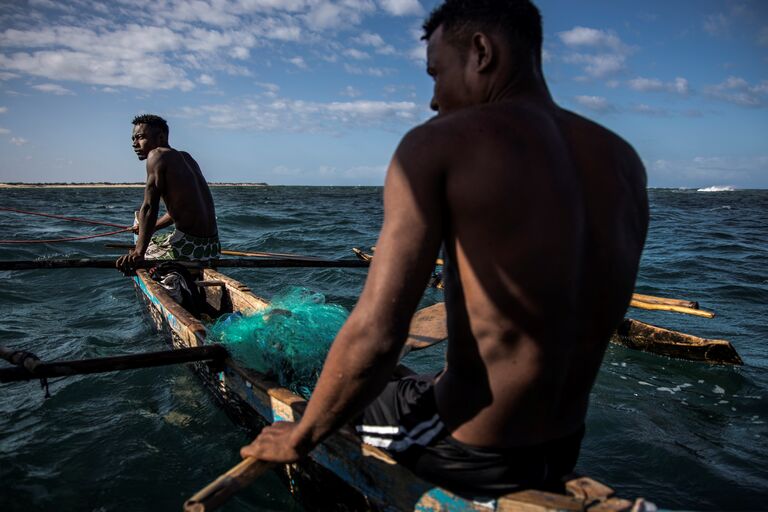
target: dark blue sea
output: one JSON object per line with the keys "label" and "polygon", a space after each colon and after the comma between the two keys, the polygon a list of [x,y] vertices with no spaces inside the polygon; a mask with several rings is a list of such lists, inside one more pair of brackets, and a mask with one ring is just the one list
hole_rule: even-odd
{"label": "dark blue sea", "polygon": [[[631,309],[627,316],[700,336],[731,340],[745,362],[743,367],[719,366],[670,359],[611,345],[594,389],[578,471],[609,484],[625,497],[643,496],[666,509],[709,510],[760,510],[768,500],[768,190],[711,191],[651,189],[651,225],[636,290],[641,293],[700,301],[701,307],[718,313],[713,319]],[[46,510],[111,511],[179,510],[184,500],[239,460],[238,450],[250,437],[227,417],[184,366],[55,379],[46,400],[37,382],[0,384],[0,510],[5,512]],[[0,345],[32,351],[45,360],[86,358],[163,350],[166,344],[148,325],[130,280],[113,270],[66,269],[0,272]],[[287,187],[241,188],[213,188],[222,243],[226,249],[283,252],[334,258],[353,258],[351,246],[374,246],[382,217],[381,188]],[[139,188],[83,189],[0,189],[0,206],[93,219],[127,225],[143,196]],[[228,273],[267,298],[298,284],[324,294],[328,301],[352,308],[363,286],[365,269],[233,269]],[[35,245],[0,245],[0,260],[26,260],[42,258],[116,258],[119,252],[103,244],[131,242],[129,234],[81,241]],[[101,233],[112,229],[0,211],[0,239],[47,239]],[[275,475],[268,474],[226,506],[225,510],[300,510]],[[442,363],[442,346],[410,355],[406,362],[419,370],[435,369]],[[441,291],[427,290],[422,306],[439,301]]]}

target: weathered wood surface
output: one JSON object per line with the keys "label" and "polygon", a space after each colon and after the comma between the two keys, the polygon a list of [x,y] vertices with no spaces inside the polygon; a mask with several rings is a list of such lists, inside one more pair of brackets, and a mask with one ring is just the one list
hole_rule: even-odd
{"label": "weathered wood surface", "polygon": [[185,502],[184,507],[185,512],[204,512],[214,510],[222,505],[236,492],[248,486],[257,478],[275,466],[275,464],[263,462],[249,457],[219,477]]}
{"label": "weathered wood surface", "polygon": [[625,347],[671,357],[711,363],[740,365],[744,363],[733,346],[729,341],[703,338],[655,326],[631,319],[625,319],[611,338],[611,342]]}
{"label": "weathered wood surface", "polygon": [[666,298],[643,294],[635,293],[633,295],[633,299],[647,303],[671,305],[694,309],[699,309],[699,303],[695,301],[682,300],[680,299]]}
{"label": "weathered wood surface", "polygon": [[673,312],[708,318],[714,318],[715,314],[714,312],[702,310],[697,308],[692,308],[675,305],[658,303],[645,302],[634,298],[634,295],[630,302],[630,306],[640,309]]}
{"label": "weathered wood surface", "polygon": [[[535,491],[514,494],[500,499],[494,507],[489,509],[487,505],[466,500],[418,478],[383,451],[364,444],[350,429],[341,429],[326,440],[312,452],[306,461],[282,467],[292,482],[292,492],[302,496],[301,485],[319,486],[321,492],[313,494],[312,509],[319,510],[325,507],[317,499],[331,500],[325,509],[332,510],[347,498],[347,494],[356,496],[352,509],[366,509],[386,511],[479,511],[500,510],[586,510],[584,499]],[[251,412],[254,422],[290,421],[299,419],[306,405],[306,401],[288,390],[279,386],[257,373],[239,366],[230,359],[225,359],[222,371],[204,373],[210,388],[215,389],[226,403]],[[155,311],[152,316],[164,330],[172,334],[174,344],[194,340],[205,343],[205,333],[197,330],[198,321],[187,317],[173,319],[174,303],[162,287],[154,286],[146,273],[141,270],[134,279],[142,294],[150,294],[144,299]],[[266,303],[252,294],[248,288],[213,270],[205,270],[204,279],[227,281],[226,293],[231,297],[223,303]],[[340,485],[347,490],[340,494],[327,490]],[[402,367],[403,374],[410,371]],[[206,293],[216,287],[206,288]]]}
{"label": "weathered wood surface", "polygon": [[445,308],[443,303],[437,303],[437,304],[418,310],[414,315],[410,324],[408,337],[406,343],[414,350],[426,348],[447,339],[448,335],[445,313]]}

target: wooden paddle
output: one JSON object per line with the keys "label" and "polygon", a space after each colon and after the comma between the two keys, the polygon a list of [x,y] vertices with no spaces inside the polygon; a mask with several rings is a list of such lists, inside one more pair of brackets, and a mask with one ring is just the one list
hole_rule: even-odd
{"label": "wooden paddle", "polygon": [[225,348],[217,343],[203,346],[176,349],[172,350],[91,359],[45,362],[39,360],[35,355],[28,352],[15,350],[0,346],[0,357],[18,366],[0,369],[0,382],[9,382],[83,374],[99,373],[162,366],[200,361],[221,360],[228,356]]}
{"label": "wooden paddle", "polygon": [[[166,262],[174,262],[192,268],[244,267],[249,268],[281,268],[285,267],[294,268],[312,267],[321,268],[360,268],[369,266],[368,262],[357,260],[313,260],[281,258],[259,259],[247,259],[234,258],[230,259],[214,259],[203,261],[165,260],[145,260],[139,263],[135,268],[148,268]],[[115,259],[49,259],[47,260],[32,260],[0,261],[0,270],[19,270],[73,268],[115,268]]]}
{"label": "wooden paddle", "polygon": [[267,471],[275,466],[275,463],[264,462],[252,457],[248,457],[235,466],[188,499],[184,505],[185,512],[202,512],[214,510],[220,507],[233,495],[246,487]]}
{"label": "wooden paddle", "polygon": [[[323,259],[313,256],[308,256],[284,253],[249,251],[241,251],[222,249],[221,254],[225,255],[247,257],[261,257],[280,258],[304,260],[317,261]],[[109,248],[128,249],[133,249],[135,245],[127,244],[105,244],[105,247]]]}

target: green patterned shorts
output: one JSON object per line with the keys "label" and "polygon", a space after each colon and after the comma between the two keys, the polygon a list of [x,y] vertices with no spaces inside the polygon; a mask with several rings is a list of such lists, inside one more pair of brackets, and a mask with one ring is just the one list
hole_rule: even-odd
{"label": "green patterned shorts", "polygon": [[221,248],[219,240],[217,235],[210,237],[197,237],[186,234],[178,230],[175,230],[170,233],[153,236],[145,254],[145,259],[153,259],[168,260],[172,259],[185,260],[206,260],[212,258],[217,258],[220,254]]}

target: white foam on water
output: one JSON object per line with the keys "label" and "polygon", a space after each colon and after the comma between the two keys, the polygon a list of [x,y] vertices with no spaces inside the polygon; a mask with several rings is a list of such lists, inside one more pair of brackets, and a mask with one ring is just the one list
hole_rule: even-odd
{"label": "white foam on water", "polygon": [[697,192],[718,192],[731,191],[735,191],[735,188],[732,186],[711,186],[709,187],[697,189]]}
{"label": "white foam on water", "polygon": [[713,392],[716,394],[725,394],[725,390],[721,387],[717,385],[715,385],[713,389]]}
{"label": "white foam on water", "polygon": [[638,381],[638,384],[646,386],[651,386],[651,387],[654,385],[643,381]]}
{"label": "white foam on water", "polygon": [[672,393],[670,394],[675,394],[685,388],[690,387],[693,385],[687,383],[683,383],[672,388],[668,387],[661,387],[657,388],[658,391],[662,391]]}

